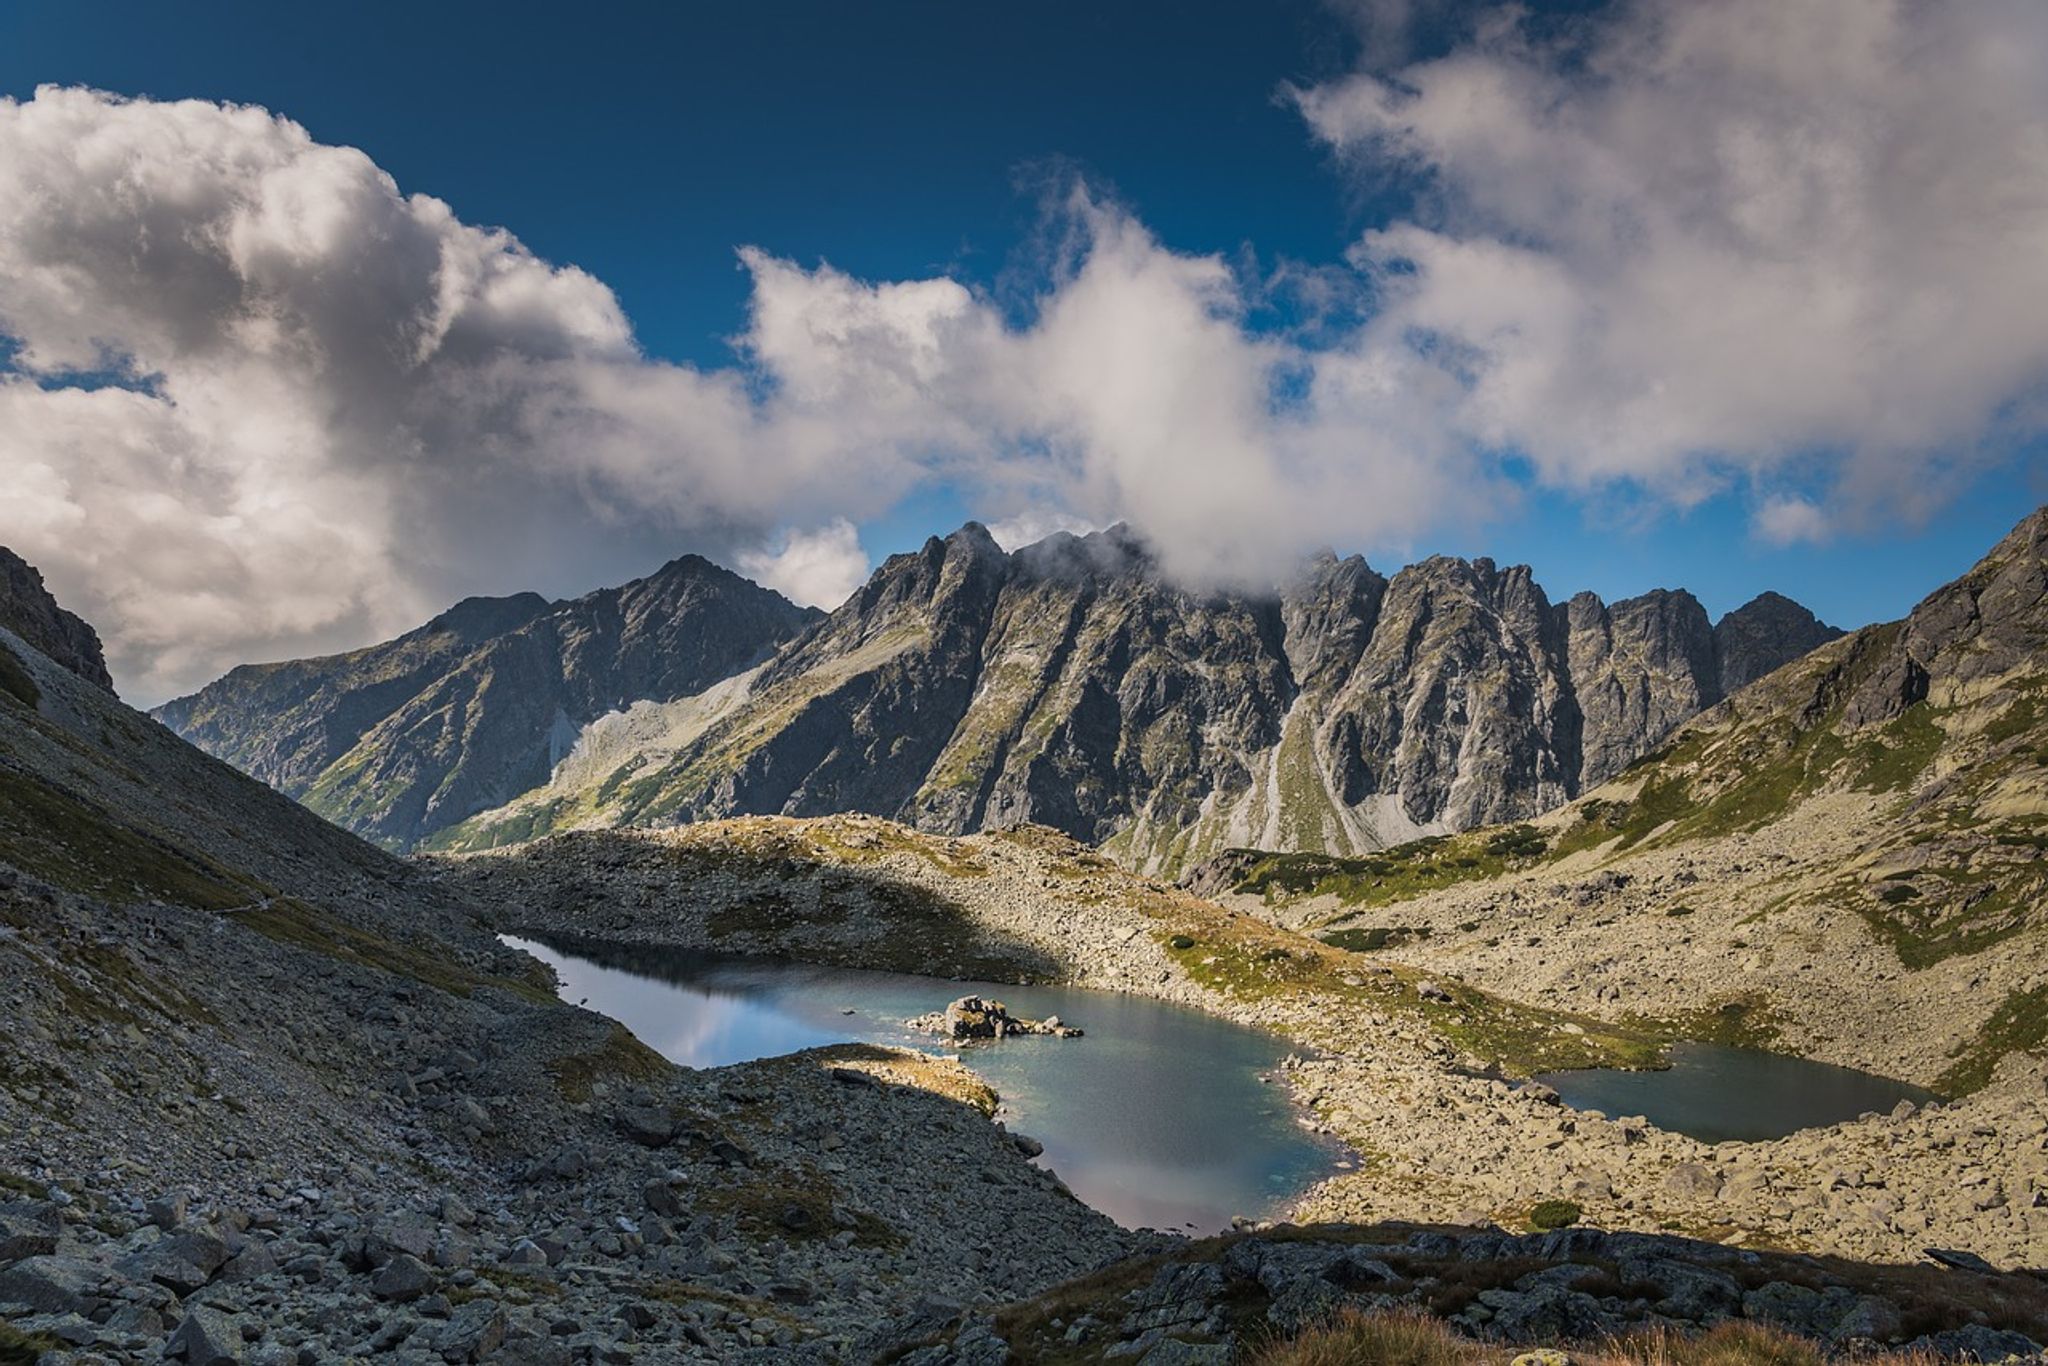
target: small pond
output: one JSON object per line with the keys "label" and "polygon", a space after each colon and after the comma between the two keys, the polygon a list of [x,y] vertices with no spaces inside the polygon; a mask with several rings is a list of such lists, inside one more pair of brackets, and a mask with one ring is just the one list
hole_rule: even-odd
{"label": "small pond", "polygon": [[1567,1105],[1615,1116],[1642,1116],[1658,1127],[1709,1142],[1767,1140],[1805,1129],[1850,1121],[1867,1112],[1890,1112],[1902,1098],[1918,1104],[1938,1098],[1930,1091],[1888,1078],[1842,1067],[1750,1049],[1686,1042],[1672,1046],[1670,1068],[1658,1071],[1591,1069],[1541,1074],[1537,1080],[1557,1091]]}
{"label": "small pond", "polygon": [[[556,969],[563,998],[609,1015],[675,1063],[713,1068],[832,1043],[867,1042],[958,1054],[1000,1092],[1004,1122],[1046,1145],[1040,1159],[1082,1199],[1127,1226],[1215,1233],[1237,1216],[1263,1217],[1345,1161],[1341,1151],[1302,1130],[1281,1084],[1261,1081],[1291,1049],[1285,1041],[1199,1012],[1143,997],[1075,989],[958,981],[655,948],[506,939]],[[952,1049],[902,1023],[967,994],[992,995],[1026,1018],[1058,1017],[1086,1031],[1082,1039],[1027,1037]]]}

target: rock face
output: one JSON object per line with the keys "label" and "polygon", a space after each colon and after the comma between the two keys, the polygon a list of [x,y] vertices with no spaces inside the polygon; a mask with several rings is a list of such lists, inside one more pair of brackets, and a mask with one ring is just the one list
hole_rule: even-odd
{"label": "rock face", "polygon": [[587,723],[634,702],[684,697],[758,662],[820,615],[692,555],[642,580],[553,604],[535,594],[468,599],[414,631],[384,644],[340,656],[237,668],[199,693],[167,703],[152,713],[181,736],[304,802],[343,826],[393,848],[406,848],[435,831],[544,783]]}
{"label": "rock face", "polygon": [[[666,745],[628,747],[577,776],[448,832],[447,846],[470,849],[579,825],[662,824],[739,814],[878,813],[932,832],[957,833],[1034,821],[1108,849],[1134,867],[1171,871],[1229,845],[1355,853],[1423,833],[1535,816],[1609,777],[1723,694],[1723,681],[1794,659],[1823,628],[1790,604],[1754,603],[1714,625],[1690,593],[1660,591],[1607,606],[1590,593],[1553,605],[1526,568],[1434,557],[1386,579],[1359,558],[1317,557],[1279,592],[1192,593],[1161,578],[1142,542],[1122,527],[1084,537],[1062,534],[1008,555],[975,523],[884,564],[860,593],[748,679],[744,696],[669,727]],[[1788,622],[1789,639],[1773,650],[1772,632]]]}
{"label": "rock face", "polygon": [[1776,593],[1766,592],[1722,619],[1713,630],[1721,693],[1729,696],[1790,660],[1810,652],[1844,633],[1821,622],[1804,607]]}
{"label": "rock face", "polygon": [[46,588],[38,571],[11,551],[0,546],[0,628],[9,629],[54,662],[110,693],[114,685],[105,663],[100,640],[91,625],[58,604]]}

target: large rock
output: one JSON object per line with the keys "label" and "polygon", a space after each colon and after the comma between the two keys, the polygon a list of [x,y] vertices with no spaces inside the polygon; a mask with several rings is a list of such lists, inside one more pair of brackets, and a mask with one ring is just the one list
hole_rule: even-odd
{"label": "large rock", "polygon": [[0,1265],[55,1252],[62,1227],[61,1213],[57,1206],[40,1202],[21,1202],[0,1207]]}
{"label": "large rock", "polygon": [[505,1310],[493,1300],[473,1300],[457,1308],[450,1319],[438,1332],[434,1342],[443,1359],[452,1363],[483,1361],[504,1344],[509,1325]]}
{"label": "large rock", "polygon": [[38,1314],[81,1313],[88,1300],[107,1279],[107,1271],[95,1262],[59,1255],[40,1255],[30,1257],[0,1272],[0,1303],[22,1303]]}
{"label": "large rock", "polygon": [[243,1337],[239,1320],[209,1305],[188,1306],[184,1319],[165,1343],[164,1356],[181,1359],[189,1366],[225,1366],[242,1361]]}

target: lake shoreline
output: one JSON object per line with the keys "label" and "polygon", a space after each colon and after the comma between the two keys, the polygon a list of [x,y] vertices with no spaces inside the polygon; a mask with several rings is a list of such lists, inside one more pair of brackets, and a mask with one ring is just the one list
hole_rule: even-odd
{"label": "lake shoreline", "polygon": [[[693,950],[620,948],[578,936],[505,937],[502,942],[540,958],[556,977],[562,997],[613,1018],[673,1063],[699,1069],[745,1064],[811,1048],[859,1044],[915,1051],[965,1067],[983,1079],[999,1102],[995,1116],[1029,1133],[1033,1155],[1083,1200],[1127,1228],[1204,1236],[1270,1218],[1316,1181],[1356,1158],[1337,1143],[1312,1133],[1283,1088],[1266,1084],[1282,1074],[1287,1041],[1201,1011],[1136,994],[940,979]],[[984,1042],[944,1040],[917,1029],[915,1016],[964,994],[1001,997],[1032,1013],[1089,1021],[1087,1036],[1077,1040],[1026,1037]]]}
{"label": "lake shoreline", "polygon": [[[1963,1246],[2004,1265],[2048,1262],[2048,1226],[2007,1203],[2033,1181],[2048,1110],[2022,1059],[2008,1059],[1991,1086],[1966,1099],[1753,1144],[1705,1144],[1630,1118],[1598,1118],[1564,1109],[1542,1090],[1469,1074],[1489,1067],[1473,1022],[1498,1005],[1445,978],[1440,989],[1411,970],[1316,944],[1253,917],[1126,873],[1073,842],[1040,830],[958,838],[924,837],[869,817],[756,818],[674,830],[590,833],[434,865],[500,909],[498,929],[550,928],[633,942],[772,953],[843,966],[974,966],[982,980],[1058,976],[1071,984],[1148,994],[1276,1033],[1314,1054],[1288,1066],[1284,1080],[1317,1124],[1357,1153],[1361,1169],[1318,1183],[1288,1213],[1297,1220],[1371,1223],[1388,1219],[1520,1227],[1538,1202],[1570,1200],[1589,1224],[1653,1232],[1675,1228],[1727,1242],[1906,1261],[1929,1245]],[[1502,1044],[1553,1052],[1580,1046],[1572,1025],[1535,1012]]]}

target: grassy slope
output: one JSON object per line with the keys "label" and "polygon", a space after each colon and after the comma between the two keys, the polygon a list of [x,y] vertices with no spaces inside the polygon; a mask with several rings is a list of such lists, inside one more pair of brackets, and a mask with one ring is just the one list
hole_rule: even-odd
{"label": "grassy slope", "polygon": [[[1805,804],[1830,793],[1869,793],[1875,814],[1853,830],[1853,854],[1831,865],[1794,869],[1782,898],[1756,906],[1754,915],[1797,914],[1798,903],[1852,910],[1909,972],[1990,950],[2047,928],[2048,924],[2048,652],[2025,649],[1991,675],[1972,667],[1968,640],[1950,682],[1938,670],[1928,695],[1878,723],[1854,724],[1850,701],[1899,655],[1913,622],[1867,628],[1785,667],[1699,719],[1609,784],[1535,823],[1422,840],[1359,859],[1247,852],[1236,855],[1234,890],[1277,906],[1314,901],[1320,924],[1340,943],[1374,932],[1382,945],[1401,932],[1397,907],[1449,887],[1560,865],[1560,875],[1601,867],[1625,872],[1638,855],[1685,846],[1711,853],[1739,849],[1744,835],[1794,817]],[[2047,992],[2021,990],[2001,1003],[1975,1043],[1958,1056],[1942,1086],[1956,1094],[1980,1087],[2004,1052],[2048,1043]],[[1963,582],[1974,591],[2011,567],[1996,554]]]}

